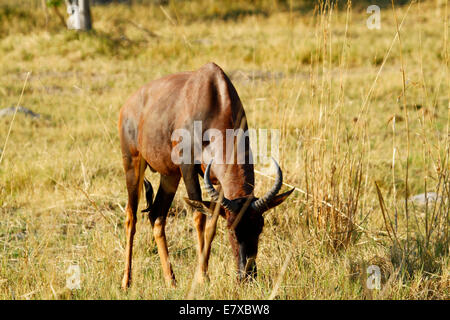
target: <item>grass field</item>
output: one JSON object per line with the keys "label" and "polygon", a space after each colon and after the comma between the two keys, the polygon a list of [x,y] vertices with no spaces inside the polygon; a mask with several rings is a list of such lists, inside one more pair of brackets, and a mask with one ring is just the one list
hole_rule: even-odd
{"label": "grass field", "polygon": [[[171,259],[177,279],[177,289],[166,287],[148,218],[139,213],[135,244],[132,287],[126,292],[119,289],[124,265],[126,191],[117,130],[118,111],[129,95],[144,83],[170,73],[195,69],[213,60],[230,76],[241,98],[251,127],[281,129],[280,163],[286,182],[299,188],[282,206],[267,213],[257,261],[259,274],[256,282],[239,285],[236,281],[234,263],[224,221],[220,220],[209,266],[210,282],[193,288],[192,299],[450,299],[449,221],[450,173],[449,98],[450,94],[448,0],[417,1],[392,7],[388,1],[381,1],[381,29],[369,29],[366,25],[368,3],[329,5],[308,5],[300,1],[206,1],[171,1],[164,5],[113,5],[92,7],[95,33],[79,33],[65,30],[51,10],[45,13],[38,1],[0,0],[0,108],[20,105],[42,115],[36,120],[19,113],[0,119],[0,299],[186,299],[196,264],[196,237],[192,219],[184,203],[185,189],[181,184],[172,206],[166,229]],[[65,287],[70,265],[81,267],[81,289],[71,291]],[[381,289],[369,290],[366,284],[370,264],[381,269]],[[422,205],[404,199],[425,192],[436,192],[439,200]],[[256,174],[256,194],[262,194],[273,183],[269,177]],[[147,178],[157,187],[158,176],[147,171]]]}

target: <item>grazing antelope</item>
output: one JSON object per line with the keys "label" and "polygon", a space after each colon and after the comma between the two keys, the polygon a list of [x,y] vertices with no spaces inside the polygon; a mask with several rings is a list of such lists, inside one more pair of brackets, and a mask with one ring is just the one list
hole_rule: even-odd
{"label": "grazing antelope", "polygon": [[[233,85],[220,67],[213,63],[208,63],[196,71],[173,74],[151,82],[138,90],[125,104],[120,110],[119,123],[119,130],[128,195],[128,203],[126,209],[126,263],[122,286],[125,290],[131,281],[133,239],[136,228],[136,215],[142,185],[145,185],[148,208],[143,211],[148,211],[165,279],[169,285],[175,286],[175,278],[169,259],[165,233],[166,216],[182,176],[189,196],[185,200],[193,208],[194,220],[198,238],[198,267],[196,275],[200,281],[206,276],[211,246],[215,234],[217,219],[219,214],[226,219],[229,232],[229,237],[236,260],[239,280],[250,276],[256,276],[256,266],[255,262],[258,246],[258,240],[263,227],[263,212],[280,204],[291,194],[293,190],[277,195],[282,185],[282,171],[276,163],[277,177],[273,187],[260,199],[253,197],[254,183],[254,170],[252,161],[236,162],[234,153],[233,159],[215,159],[207,164],[193,160],[188,163],[176,164],[172,159],[172,153],[177,144],[172,139],[173,132],[178,129],[186,129],[192,131],[193,121],[202,121],[203,131],[213,128],[226,136],[226,130],[240,128],[247,132],[246,117],[239,97]],[[154,200],[151,184],[143,177],[147,165],[152,171],[160,173],[160,184]],[[203,201],[198,175],[204,176],[205,189],[214,201]],[[247,135],[245,139],[245,156],[252,156]],[[219,146],[220,140],[215,139],[208,144]],[[213,184],[220,184],[220,192],[214,188]],[[192,148],[198,142],[192,141]]]}

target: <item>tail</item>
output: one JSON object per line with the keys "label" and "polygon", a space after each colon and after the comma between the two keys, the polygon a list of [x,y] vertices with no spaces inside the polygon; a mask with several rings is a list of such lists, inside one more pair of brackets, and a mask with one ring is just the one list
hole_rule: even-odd
{"label": "tail", "polygon": [[150,212],[152,208],[153,202],[153,189],[151,184],[145,177],[144,179],[145,195],[147,203],[147,208],[141,211],[142,212]]}

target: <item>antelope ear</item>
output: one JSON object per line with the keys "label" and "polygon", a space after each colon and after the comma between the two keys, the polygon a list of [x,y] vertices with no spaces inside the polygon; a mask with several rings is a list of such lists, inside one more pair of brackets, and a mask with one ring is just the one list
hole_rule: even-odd
{"label": "antelope ear", "polygon": [[[195,210],[196,210],[206,215],[211,216],[214,212],[216,204],[219,205],[215,202],[209,201],[204,201],[192,200],[188,198],[185,197],[184,200],[187,204]],[[226,212],[224,210],[220,205],[219,214],[224,217]]]}
{"label": "antelope ear", "polygon": [[273,198],[267,205],[268,209],[274,208],[275,207],[282,203],[295,189],[295,188],[292,189],[284,193],[278,195]]}

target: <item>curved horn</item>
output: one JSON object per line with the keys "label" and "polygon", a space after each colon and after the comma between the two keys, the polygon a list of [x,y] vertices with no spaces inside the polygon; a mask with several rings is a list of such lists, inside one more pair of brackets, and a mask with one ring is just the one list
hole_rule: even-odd
{"label": "curved horn", "polygon": [[254,210],[261,212],[265,211],[267,208],[267,203],[275,197],[281,188],[283,180],[283,178],[282,171],[278,164],[273,157],[272,160],[274,164],[277,171],[277,176],[274,184],[270,190],[261,198],[257,200],[253,201],[251,205]]}
{"label": "curved horn", "polygon": [[[214,201],[218,201],[220,197],[220,196],[219,192],[215,189],[210,180],[210,170],[213,160],[211,160],[211,161],[208,165],[205,171],[204,178],[204,182],[206,190]],[[223,196],[220,205],[229,211],[234,212],[236,213],[237,211],[236,205],[232,201],[228,199]]]}

